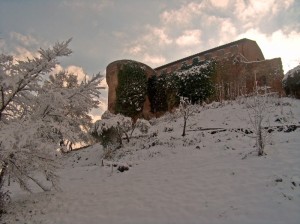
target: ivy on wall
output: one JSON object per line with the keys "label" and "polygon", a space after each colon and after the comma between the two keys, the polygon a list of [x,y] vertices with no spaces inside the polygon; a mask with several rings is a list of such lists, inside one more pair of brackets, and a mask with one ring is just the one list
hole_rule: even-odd
{"label": "ivy on wall", "polygon": [[186,67],[186,69],[183,69],[176,74],[180,80],[180,85],[179,95],[182,97],[188,98],[191,103],[193,104],[197,103],[201,103],[208,98],[214,94],[214,88],[213,79],[216,72],[216,61],[207,61],[205,62],[195,62],[190,66]]}
{"label": "ivy on wall", "polygon": [[213,79],[216,72],[216,65],[215,61],[198,62],[200,60],[195,60],[192,65],[186,65],[181,67],[181,70],[171,74],[163,74],[159,76],[152,76],[148,81],[148,92],[149,98],[151,105],[151,112],[166,111],[178,106],[180,97],[184,97],[189,99],[192,104],[201,103],[212,95],[214,91]]}
{"label": "ivy on wall", "polygon": [[143,109],[143,105],[145,101],[145,98],[147,94],[147,78],[145,73],[145,69],[139,64],[134,62],[131,62],[124,64],[118,74],[118,85],[116,91],[116,108],[115,106],[116,113],[119,113],[129,117],[136,117],[141,113]]}
{"label": "ivy on wall", "polygon": [[172,74],[170,75],[163,73],[162,75],[158,76],[152,76],[148,81],[148,92],[149,100],[151,104],[151,112],[155,113],[158,112],[162,112],[170,110],[175,107],[179,105],[178,86],[179,83],[176,77],[175,78]]}

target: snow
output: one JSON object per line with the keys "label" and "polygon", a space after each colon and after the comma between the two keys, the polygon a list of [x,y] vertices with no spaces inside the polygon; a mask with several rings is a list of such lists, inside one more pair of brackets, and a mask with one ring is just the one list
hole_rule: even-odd
{"label": "snow", "polygon": [[[234,102],[215,103],[207,105],[193,114],[187,121],[187,135],[182,137],[183,118],[177,112],[151,121],[152,126],[146,136],[136,131],[133,138],[120,149],[114,161],[105,160],[101,167],[102,146],[96,144],[88,148],[63,155],[59,158],[65,165],[59,171],[61,191],[39,192],[30,195],[20,191],[14,182],[10,187],[12,201],[8,208],[8,213],[3,216],[0,223],[59,223],[63,224],[90,223],[134,224],[143,223],[220,223],[225,224],[246,223],[277,223],[298,224],[300,219],[300,149],[299,128],[291,132],[275,131],[270,134],[266,148],[267,155],[258,157],[255,148],[255,140],[237,128],[250,129],[249,110],[243,100]],[[276,106],[270,111],[268,124],[272,126],[299,125],[300,119],[300,100],[286,98],[281,102],[276,100],[268,103]],[[129,171],[119,172],[112,164],[128,164]],[[227,131],[214,132],[204,128],[223,128]]]}

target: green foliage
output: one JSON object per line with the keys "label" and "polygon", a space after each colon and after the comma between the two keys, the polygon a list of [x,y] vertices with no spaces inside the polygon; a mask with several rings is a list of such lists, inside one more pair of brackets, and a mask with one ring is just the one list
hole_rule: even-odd
{"label": "green foliage", "polygon": [[178,73],[180,80],[180,84],[179,95],[182,97],[188,98],[191,103],[193,104],[197,103],[201,103],[208,98],[214,93],[214,87],[212,79],[215,73],[215,64],[214,60],[198,66],[191,66],[185,70]]}
{"label": "green foliage", "polygon": [[194,66],[199,65],[200,62],[198,57],[194,57],[196,58],[193,58],[192,65]]}
{"label": "green foliage", "polygon": [[143,109],[143,106],[147,92],[147,78],[144,70],[138,63],[130,62],[131,63],[124,64],[122,68],[118,74],[118,86],[116,90],[117,99],[116,102],[116,112],[130,117],[134,117],[140,114]]}
{"label": "green foliage", "polygon": [[175,75],[171,74],[170,75],[166,74],[162,74],[161,76],[152,76],[148,81],[148,92],[149,98],[151,105],[151,112],[161,112],[169,110],[173,108],[179,104],[178,88],[179,80]]}
{"label": "green foliage", "polygon": [[178,106],[180,101],[180,97],[186,98],[193,104],[202,102],[206,99],[210,97],[214,92],[213,77],[215,74],[216,68],[215,70],[216,65],[215,61],[201,62],[196,58],[193,62],[193,64],[188,66],[188,65],[183,66],[180,71],[172,74],[163,74],[159,76],[153,76],[149,79],[148,84],[148,93],[152,112],[166,111]]}

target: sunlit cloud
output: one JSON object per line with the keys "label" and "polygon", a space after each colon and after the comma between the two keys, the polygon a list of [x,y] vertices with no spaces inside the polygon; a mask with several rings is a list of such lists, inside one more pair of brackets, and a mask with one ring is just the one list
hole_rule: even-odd
{"label": "sunlit cloud", "polygon": [[39,41],[31,35],[26,35],[19,33],[15,32],[11,32],[10,35],[11,39],[14,39],[20,43],[18,44],[21,44],[28,47],[29,46],[35,45],[35,46],[39,44]]}
{"label": "sunlit cloud", "polygon": [[199,30],[188,30],[184,31],[183,35],[182,35],[176,39],[176,44],[182,47],[188,46],[199,45],[201,42],[201,31]]}
{"label": "sunlit cloud", "polygon": [[143,62],[146,63],[147,63],[152,66],[155,66],[160,65],[166,62],[166,59],[162,56],[153,55],[145,54],[143,58]]}
{"label": "sunlit cloud", "polygon": [[183,25],[181,24],[186,24],[190,23],[193,17],[193,16],[201,14],[201,12],[204,6],[205,5],[201,3],[191,2],[186,5],[181,6],[179,9],[175,10],[167,10],[162,13],[160,17],[162,22],[166,24],[177,24]]}
{"label": "sunlit cloud", "polygon": [[264,20],[269,20],[280,11],[288,9],[292,4],[295,0],[266,0],[262,1],[252,0],[247,1],[241,0],[236,0],[235,3],[235,12],[234,12],[237,18],[243,22],[243,27],[248,28],[254,27],[257,24]]}
{"label": "sunlit cloud", "polygon": [[224,8],[228,6],[229,0],[220,0],[222,1],[218,0],[210,0],[211,4],[216,7],[219,7]]}
{"label": "sunlit cloud", "polygon": [[14,56],[14,60],[19,61],[24,61],[28,59],[33,59],[35,57],[39,57],[39,53],[31,51],[24,47],[18,46],[16,46],[13,53],[12,53]]}

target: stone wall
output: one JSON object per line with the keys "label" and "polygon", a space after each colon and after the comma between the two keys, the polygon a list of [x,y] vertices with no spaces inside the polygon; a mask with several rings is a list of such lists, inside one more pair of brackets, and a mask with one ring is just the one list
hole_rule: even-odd
{"label": "stone wall", "polygon": [[217,66],[216,75],[214,78],[216,92],[213,100],[222,101],[220,100],[234,99],[239,96],[248,94],[253,92],[255,84],[255,81],[257,81],[257,86],[262,87],[262,88],[267,87],[269,92],[277,92],[281,95],[283,95],[282,80],[284,76],[282,67],[282,63],[280,58],[276,58],[268,60],[256,61],[249,62],[244,59],[241,55],[233,55],[228,58],[224,58],[217,60]]}
{"label": "stone wall", "polygon": [[155,68],[157,74],[166,73],[170,73],[180,69],[183,63],[188,64],[186,65],[191,65],[194,59],[198,58],[199,61],[203,61],[207,60],[212,59],[218,60],[224,58],[228,58],[234,55],[240,54],[244,57],[246,61],[261,61],[265,59],[261,50],[255,41],[244,38],[240,40],[236,41],[214,48],[182,59],[166,64],[159,67]]}
{"label": "stone wall", "polygon": [[[110,63],[106,69],[106,78],[108,86],[108,110],[113,113],[115,113],[116,98],[116,89],[118,85],[118,74],[124,64],[134,62],[145,68],[147,79],[153,75],[159,75],[163,72],[170,73],[180,69],[183,63],[191,65],[195,57],[200,61],[204,61],[209,59],[213,59],[217,61],[216,74],[214,78],[216,93],[210,100],[234,99],[239,96],[248,94],[252,92],[256,81],[258,85],[263,87],[266,86],[271,87],[267,90],[283,94],[282,81],[283,75],[282,63],[280,58],[265,60],[260,48],[259,47],[256,42],[248,39],[243,39],[203,52],[170,63],[154,69],[142,63],[130,60],[120,60]],[[141,116],[148,119],[154,116],[151,112],[151,104],[147,95],[142,111]]]}

